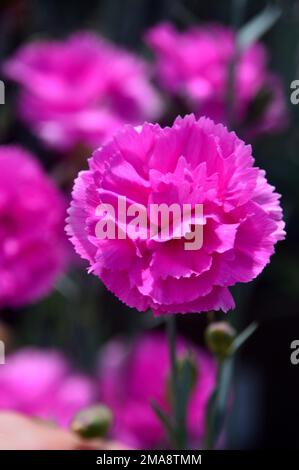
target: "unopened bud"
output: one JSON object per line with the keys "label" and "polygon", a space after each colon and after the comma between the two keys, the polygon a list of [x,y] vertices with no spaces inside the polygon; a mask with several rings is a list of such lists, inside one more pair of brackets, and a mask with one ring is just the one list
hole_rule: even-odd
{"label": "unopened bud", "polygon": [[[184,355],[179,357],[177,361],[178,376],[183,378],[184,380],[184,375],[187,371],[190,375],[190,384],[191,390],[193,389],[197,381],[198,375],[198,369],[196,361],[196,359],[193,353],[188,353]],[[188,368],[188,371],[185,369]]]}
{"label": "unopened bud", "polygon": [[236,336],[236,332],[234,328],[230,324],[226,322],[215,322],[210,324],[207,328],[205,332],[205,339],[208,347],[213,354],[219,359],[223,359],[227,357],[231,354],[231,347],[234,340]]}
{"label": "unopened bud", "polygon": [[[176,364],[178,385],[180,389],[184,389],[184,392],[189,396],[196,384],[198,377],[198,370],[197,363],[195,355],[191,352],[187,352],[182,355],[178,357]],[[169,376],[166,383],[166,394],[168,402],[171,403],[173,402],[173,395],[174,391],[172,387],[171,376]]]}
{"label": "unopened bud", "polygon": [[104,405],[98,404],[83,409],[78,412],[73,419],[71,423],[71,429],[82,437],[87,438],[105,437],[109,429],[112,422],[113,416],[111,411],[108,407]]}

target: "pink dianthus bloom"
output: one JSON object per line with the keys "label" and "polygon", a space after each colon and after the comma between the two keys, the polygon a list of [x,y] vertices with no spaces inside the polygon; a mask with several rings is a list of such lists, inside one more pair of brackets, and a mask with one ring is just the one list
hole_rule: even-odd
{"label": "pink dianthus bloom", "polygon": [[[167,439],[163,428],[152,407],[153,399],[166,413],[170,413],[169,393],[170,369],[168,345],[165,335],[159,334],[148,334],[137,339],[131,344],[114,340],[105,347],[102,353],[99,368],[99,399],[113,410],[115,419],[112,434],[113,438],[119,439],[131,447],[140,448],[158,448],[167,445]],[[195,383],[191,395],[187,415],[187,422],[190,445],[198,445],[204,434],[206,409],[209,397],[215,385],[216,369],[213,359],[202,350],[198,349],[179,338],[177,342],[177,349],[178,359],[191,349],[197,370]]]}
{"label": "pink dianthus bloom", "polygon": [[209,117],[215,121],[227,124],[230,118],[228,110],[230,70],[232,63],[236,59],[235,76],[232,92],[234,120],[242,129],[246,135],[252,137],[258,134],[282,130],[288,124],[288,117],[282,84],[279,76],[268,71],[268,58],[266,48],[260,43],[252,44],[235,58],[236,52],[236,35],[230,28],[215,24],[191,28],[184,32],[179,32],[169,23],[162,23],[149,30],[146,35],[146,41],[153,50],[156,58],[156,75],[163,88],[170,93],[184,99],[191,112]]}
{"label": "pink dianthus bloom", "polygon": [[117,129],[125,123],[138,124],[147,119],[152,120],[159,116],[162,103],[149,80],[149,70],[143,61],[127,51],[117,48],[92,32],[75,33],[63,41],[36,41],[22,47],[5,64],[4,71],[7,76],[21,85],[18,106],[20,116],[44,142],[55,149],[63,151],[71,149],[78,143],[93,148],[101,144]]}
{"label": "pink dianthus bloom", "polygon": [[53,183],[43,171],[39,164],[30,153],[17,146],[4,146],[0,147],[0,307],[13,307],[22,306],[37,300],[51,290],[57,277],[63,271],[67,256],[67,241],[63,229],[66,206],[66,202]]}
{"label": "pink dianthus bloom", "polygon": [[64,357],[56,351],[33,348],[25,348],[7,356],[5,365],[1,366],[0,383],[0,410],[9,410],[19,412],[31,416],[55,422],[64,427],[68,426],[75,413],[80,409],[92,403],[94,390],[92,382],[87,377],[73,372]]}
{"label": "pink dianthus bloom", "polygon": [[[89,262],[90,270],[124,303],[141,311],[152,309],[154,314],[198,312],[221,309],[225,312],[235,306],[229,287],[239,282],[249,282],[262,272],[273,253],[276,242],[284,238],[282,212],[279,202],[280,197],[267,182],[264,171],[255,166],[250,147],[222,125],[205,118],[197,120],[191,115],[183,118],[177,118],[172,127],[162,128],[158,125],[146,124],[136,129],[128,125],[105,146],[95,151],[89,161],[89,170],[80,172],[74,186],[68,221],[67,232],[78,254]],[[101,217],[97,212],[98,204],[110,204],[117,211],[118,199],[125,197],[129,201],[148,209],[153,203],[170,205],[203,204],[203,218],[197,219],[191,211],[189,220],[181,221],[179,238],[174,230],[170,231],[170,236],[159,240],[154,238],[132,237],[105,239],[96,236],[96,226]],[[192,226],[201,226],[203,231],[203,246],[199,249],[190,251],[185,249],[185,239]],[[116,215],[115,226],[119,222]]]}

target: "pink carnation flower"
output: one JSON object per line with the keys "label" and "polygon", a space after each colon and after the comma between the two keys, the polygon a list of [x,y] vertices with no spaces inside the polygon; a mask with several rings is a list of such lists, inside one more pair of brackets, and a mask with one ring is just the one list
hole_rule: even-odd
{"label": "pink carnation flower", "polygon": [[33,348],[25,348],[7,357],[5,365],[1,366],[0,385],[0,410],[11,410],[47,420],[51,420],[62,426],[67,426],[74,415],[79,409],[92,403],[93,397],[93,386],[89,379],[82,375],[74,373],[65,359],[56,351],[41,350]]}
{"label": "pink carnation flower", "polygon": [[18,147],[10,146],[0,146],[0,288],[0,307],[13,307],[20,306],[36,300],[49,292],[58,276],[64,267],[66,258],[66,240],[64,235],[63,228],[65,213],[65,200],[31,154]]}
{"label": "pink carnation flower", "polygon": [[[167,444],[165,432],[151,405],[152,400],[156,401],[164,411],[170,412],[168,395],[169,391],[169,373],[170,367],[168,346],[165,336],[161,334],[148,334],[141,337],[130,345],[120,341],[113,341],[107,345],[101,356],[99,372],[99,397],[101,402],[105,403],[112,409],[115,419],[112,435],[128,445],[137,448],[158,448]],[[208,400],[215,384],[216,368],[212,358],[202,351],[191,347],[198,370],[197,377],[191,396],[187,417],[190,444],[198,445],[204,434],[206,408]],[[178,357],[182,356],[191,346],[179,338],[177,346]]]}
{"label": "pink carnation flower", "polygon": [[138,123],[148,119],[155,119],[160,112],[161,102],[149,81],[148,69],[144,62],[130,53],[115,47],[93,33],[75,33],[64,41],[37,41],[23,47],[5,64],[4,70],[7,76],[22,85],[19,100],[19,113],[21,117],[46,144],[63,151],[71,148],[80,143],[93,148],[99,145],[117,129],[125,123]]}
{"label": "pink carnation flower", "polygon": [[[146,36],[147,43],[153,50],[156,57],[156,73],[159,81],[165,90],[184,99],[191,110],[201,115],[206,115],[217,122],[228,123],[227,109],[229,74],[230,66],[236,53],[236,36],[232,29],[216,24],[210,24],[203,27],[193,27],[184,32],[178,32],[170,23],[162,23],[149,30]],[[242,52],[239,57],[235,70],[234,97],[234,104],[235,121],[244,128],[247,134],[252,136],[264,132],[272,132],[283,129],[287,124],[288,119],[282,84],[279,77],[268,71],[268,60],[266,48],[260,43],[255,43]]]}
{"label": "pink carnation flower", "polygon": [[[227,311],[235,306],[228,287],[240,282],[249,282],[260,274],[274,252],[274,243],[284,238],[282,212],[279,202],[279,196],[266,181],[265,172],[254,166],[251,148],[220,124],[216,125],[207,118],[196,119],[191,115],[184,118],[177,118],[172,127],[162,128],[158,125],[145,124],[137,129],[127,126],[105,146],[95,151],[89,161],[89,170],[80,172],[74,186],[72,203],[69,212],[67,231],[78,254],[89,262],[90,271],[97,275],[112,292],[128,305],[142,311],[152,309],[154,314],[200,312],[213,309]],[[172,230],[169,237],[161,240],[130,237],[128,233],[125,239],[102,239],[95,234],[95,228],[102,215],[95,212],[99,204],[108,203],[115,207],[116,215],[119,196],[126,196],[127,200],[148,207],[153,203],[178,204],[203,204],[203,217],[200,221],[190,214],[189,224],[180,226],[181,239],[175,238],[176,232]],[[185,237],[192,226],[201,226],[203,230],[203,245],[200,249],[189,251],[185,249]]]}

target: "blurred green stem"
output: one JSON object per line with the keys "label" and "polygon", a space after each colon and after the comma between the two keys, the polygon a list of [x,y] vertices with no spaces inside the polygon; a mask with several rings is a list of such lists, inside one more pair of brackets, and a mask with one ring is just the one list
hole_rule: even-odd
{"label": "blurred green stem", "polygon": [[227,351],[225,355],[219,355],[215,354],[215,358],[217,362],[217,375],[215,388],[210,397],[207,409],[206,420],[206,433],[204,445],[204,449],[214,449],[220,436],[223,431],[226,416],[227,406],[232,378],[235,357],[237,352],[241,347],[253,334],[257,330],[258,325],[255,321],[247,327],[237,336],[234,339]]}
{"label": "blurred green stem", "polygon": [[[235,71],[239,56],[238,43],[236,41],[236,49],[234,55],[230,64],[229,65],[228,75],[227,90],[227,120],[229,129],[233,130],[235,126],[235,75]],[[232,0],[231,5],[231,23],[234,29],[238,30],[243,21],[247,0]]]}
{"label": "blurred green stem", "polygon": [[186,449],[187,440],[186,419],[186,408],[180,406],[180,396],[178,370],[178,363],[176,353],[176,325],[174,315],[169,315],[167,319],[167,331],[169,350],[171,371],[170,372],[171,395],[174,426],[173,438],[174,444],[176,449],[181,450]]}
{"label": "blurred green stem", "polygon": [[234,29],[237,30],[239,29],[243,22],[246,10],[247,0],[232,0],[231,7],[231,24]]}
{"label": "blurred green stem", "polygon": [[215,389],[211,396],[208,404],[206,424],[206,434],[204,448],[209,450],[214,449],[215,446],[222,430],[225,418],[227,401],[230,387],[233,365],[233,358],[227,358],[225,359],[218,359],[217,364],[217,376]]}

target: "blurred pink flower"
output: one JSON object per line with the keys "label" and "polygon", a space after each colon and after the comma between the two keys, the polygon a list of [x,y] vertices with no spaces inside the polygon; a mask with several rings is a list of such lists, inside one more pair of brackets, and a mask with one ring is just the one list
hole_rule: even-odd
{"label": "blurred pink flower", "polygon": [[23,47],[5,63],[4,70],[7,76],[20,84],[19,111],[21,117],[45,143],[61,151],[70,149],[79,143],[93,148],[100,145],[118,128],[126,122],[135,124],[158,117],[161,107],[160,99],[149,81],[149,70],[143,61],[127,51],[118,48],[92,33],[84,32],[74,34],[63,41],[36,41]]}
{"label": "blurred pink flower", "polygon": [[7,356],[5,365],[1,366],[0,383],[0,410],[13,410],[31,416],[53,421],[62,426],[66,427],[79,409],[92,403],[94,390],[92,383],[87,377],[73,372],[64,357],[56,351],[33,348],[26,348]]}
{"label": "blurred pink flower", "polygon": [[[228,95],[230,68],[236,53],[236,37],[234,31],[226,27],[215,24],[209,24],[202,27],[193,27],[184,32],[179,32],[169,23],[162,23],[149,30],[146,35],[146,41],[153,50],[156,58],[156,73],[159,81],[165,90],[184,99],[190,110],[200,115],[206,115],[217,122],[228,123]],[[238,126],[242,125],[246,134],[252,136],[260,133],[277,131],[285,128],[288,122],[288,117],[282,84],[278,76],[268,71],[268,60],[266,48],[260,43],[255,43],[240,53],[235,70],[235,76],[233,104],[235,116],[235,122]]]}
{"label": "blurred pink flower", "polygon": [[[108,344],[100,356],[99,379],[99,399],[111,408],[115,417],[115,422],[112,432],[113,438],[119,439],[128,445],[137,448],[159,448],[167,443],[165,432],[151,405],[153,399],[166,411],[170,412],[168,399],[170,370],[168,347],[166,337],[161,334],[148,334],[138,338],[133,344],[114,340]],[[204,352],[187,343],[180,338],[177,342],[177,352],[179,357],[191,349],[194,354],[195,361],[198,371],[196,382],[191,397],[188,410],[188,427],[190,442],[198,444],[203,437],[205,426],[205,417],[207,402],[215,384],[216,368],[213,359]]]}
{"label": "blurred pink flower", "polygon": [[[184,118],[177,118],[172,127],[162,128],[158,125],[145,124],[136,129],[128,125],[112,139],[109,144],[95,151],[89,161],[89,170],[80,172],[74,186],[68,221],[67,232],[78,254],[89,262],[89,271],[98,276],[109,289],[125,303],[142,311],[152,308],[154,314],[198,312],[221,309],[225,312],[235,306],[228,287],[240,282],[249,282],[261,272],[269,261],[277,241],[284,238],[282,211],[278,201],[280,197],[266,181],[265,172],[254,166],[251,148],[221,124],[216,125],[207,118],[196,119],[191,115]],[[173,229],[165,240],[134,238],[128,232],[125,239],[102,239],[96,235],[95,228],[102,215],[95,212],[98,205],[109,203],[114,209],[116,226],[118,222],[118,200],[124,196],[129,201],[146,207],[147,212],[150,205],[165,203],[168,208],[175,202],[181,207],[185,204],[203,204],[203,220],[199,220],[191,213],[186,226],[185,220],[180,220],[180,233],[184,235],[178,239]],[[185,249],[186,236],[195,225],[203,228],[203,246],[199,249],[190,251]]]}
{"label": "blurred pink flower", "polygon": [[16,307],[32,302],[47,294],[53,286],[57,277],[62,271],[66,262],[67,241],[63,231],[66,203],[62,196],[31,154],[19,147],[2,145],[0,149],[0,289],[0,307]]}

